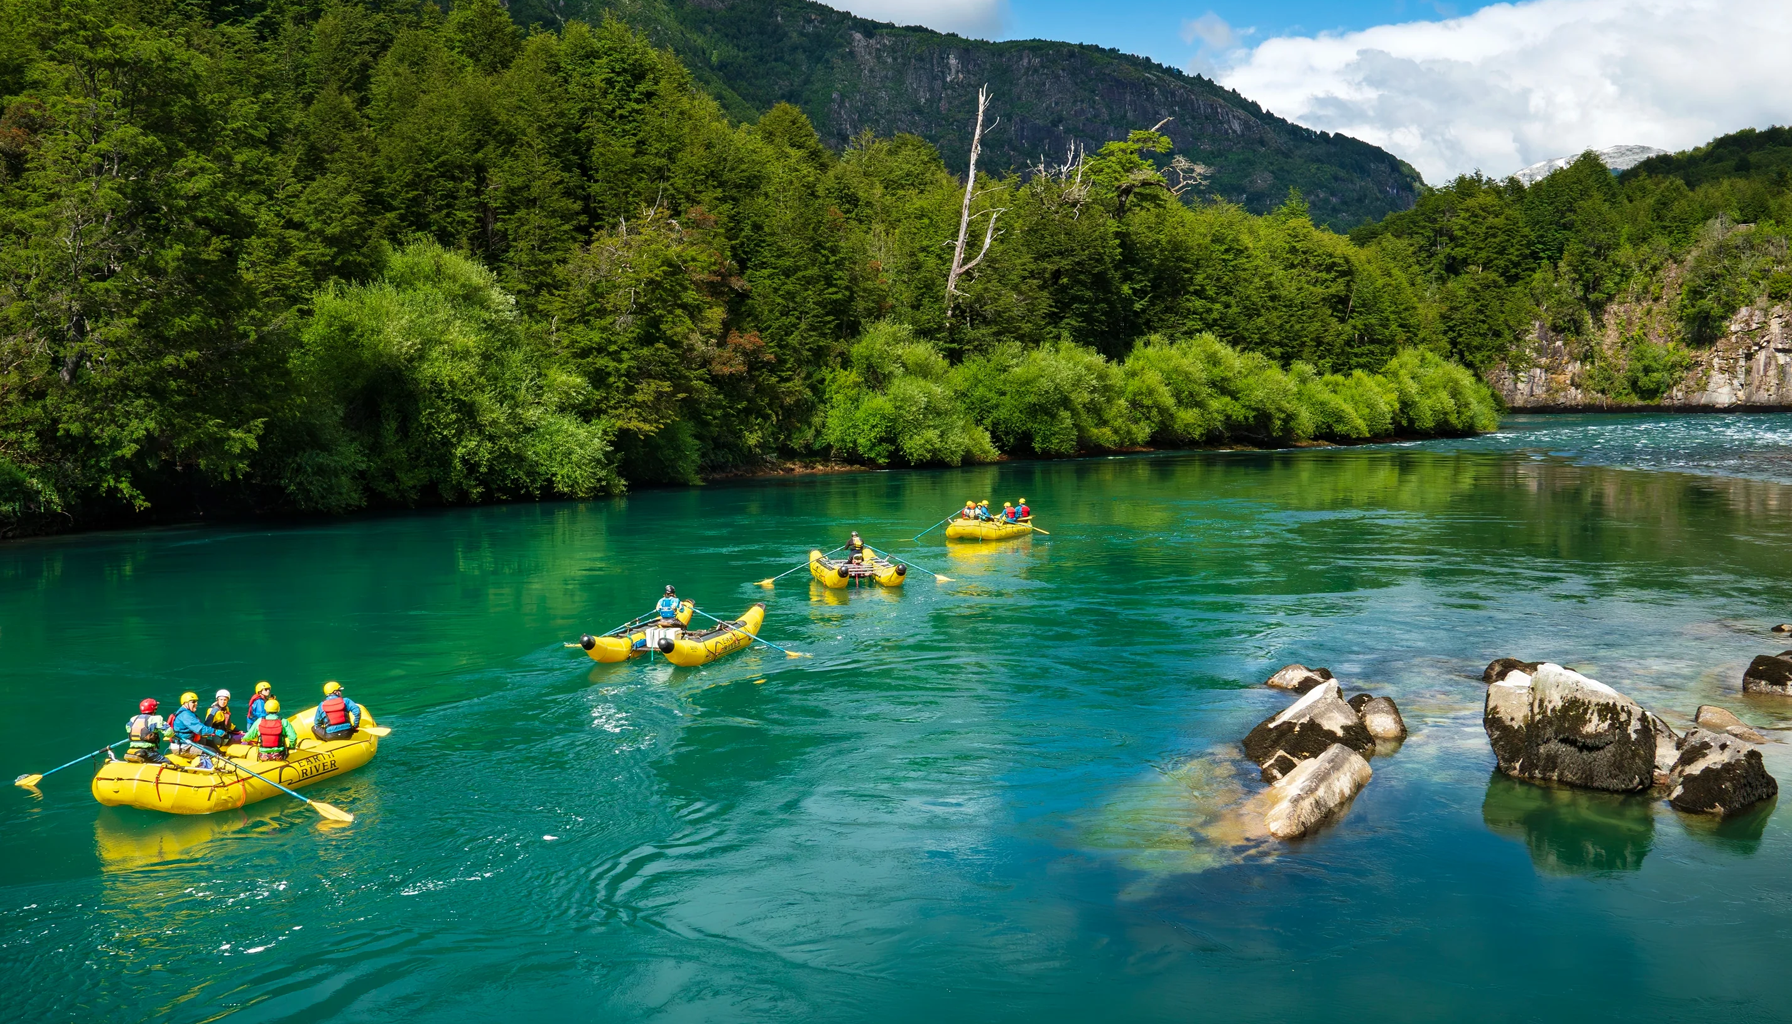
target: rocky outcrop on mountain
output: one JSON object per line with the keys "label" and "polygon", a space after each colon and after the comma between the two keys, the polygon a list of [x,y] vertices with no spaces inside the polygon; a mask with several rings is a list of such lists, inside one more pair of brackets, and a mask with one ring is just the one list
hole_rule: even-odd
{"label": "rocky outcrop on mountain", "polygon": [[1298,663],[1293,663],[1283,667],[1269,677],[1264,684],[1270,688],[1290,691],[1303,694],[1320,685],[1333,679],[1332,673],[1325,667],[1310,669]]}
{"label": "rocky outcrop on mountain", "polygon": [[1260,766],[1265,782],[1276,782],[1301,762],[1316,757],[1334,744],[1341,744],[1361,754],[1367,754],[1374,749],[1374,740],[1356,712],[1343,698],[1336,681],[1328,681],[1311,690],[1287,708],[1257,725],[1243,740],[1245,754]]}
{"label": "rocky outcrop on mountain", "polygon": [[1303,762],[1274,784],[1271,791],[1271,806],[1265,819],[1270,834],[1278,839],[1290,840],[1306,836],[1327,821],[1339,815],[1370,780],[1373,773],[1368,761],[1358,752],[1341,744],[1334,744],[1315,757]]}
{"label": "rocky outcrop on mountain", "polygon": [[1657,745],[1650,717],[1641,707],[1609,686],[1553,664],[1543,663],[1533,677],[1514,671],[1488,689],[1484,710],[1484,725],[1501,771],[1517,777],[1616,792],[1635,792],[1653,785]]}
{"label": "rocky outcrop on mountain", "polygon": [[988,84],[1001,125],[983,139],[980,166],[993,172],[1030,167],[1044,159],[1061,164],[1072,146],[1094,153],[1101,145],[1162,122],[1178,153],[1211,169],[1205,194],[1264,213],[1282,204],[1291,188],[1299,188],[1315,222],[1343,229],[1413,205],[1422,182],[1416,171],[1388,152],[1354,138],[1310,130],[1284,120],[1204,77],[1096,46],[1036,40],[989,42],[864,19],[804,0],[571,0],[512,0],[509,8],[517,21],[552,25],[574,16],[595,22],[610,14],[672,49],[733,118],[749,121],[782,100],[804,108],[825,141],[838,150],[863,131],[916,134],[939,147],[949,167],[963,171],[980,86]]}
{"label": "rocky outcrop on mountain", "polygon": [[1766,772],[1760,753],[1752,744],[1733,736],[1696,727],[1682,739],[1679,756],[1670,773],[1672,789],[1668,798],[1671,805],[1683,812],[1729,816],[1777,795],[1777,781]]}
{"label": "rocky outcrop on mountain", "polygon": [[1745,671],[1742,682],[1743,693],[1792,696],[1792,649],[1776,655],[1764,655],[1755,657]]}

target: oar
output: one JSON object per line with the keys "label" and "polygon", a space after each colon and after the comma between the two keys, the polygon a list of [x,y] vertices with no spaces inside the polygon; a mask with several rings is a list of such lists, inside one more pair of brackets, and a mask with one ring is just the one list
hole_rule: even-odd
{"label": "oar", "polygon": [[[611,636],[639,625],[650,618],[657,618],[657,612],[651,612],[633,619],[599,636]],[[580,643],[563,642],[563,648],[571,648],[582,647]]]}
{"label": "oar", "polygon": [[21,787],[32,788],[46,776],[80,763],[129,741],[129,739],[119,741],[83,755],[67,763],[40,774],[25,774],[16,778],[14,784]]}
{"label": "oar", "polygon": [[905,564],[913,568],[926,572],[932,573],[935,577],[937,583],[954,582],[953,578],[934,572],[898,556],[892,553],[886,552],[886,556],[891,559]]}
{"label": "oar", "polygon": [[910,540],[918,540],[927,533],[941,525],[951,521],[955,517],[959,514],[956,510],[953,514],[927,528]]}
{"label": "oar", "polygon": [[1034,526],[1028,523],[1029,528],[1034,532],[1049,536],[1051,535],[1049,532]]}
{"label": "oar", "polygon": [[[776,580],[808,567],[809,563],[806,559],[805,562],[776,576],[759,581],[756,585],[770,588]],[[822,556],[830,555],[843,549],[846,545],[842,545],[827,552]]]}
{"label": "oar", "polygon": [[741,629],[733,623],[725,621],[693,608],[696,613],[705,617],[732,631],[741,633],[748,636],[754,641],[785,653],[789,658],[814,657],[810,654],[790,651]]}
{"label": "oar", "polygon": [[344,822],[353,822],[354,815],[322,801],[310,799],[291,789],[235,761],[220,751],[202,747],[226,763],[267,783],[308,805],[326,819]]}

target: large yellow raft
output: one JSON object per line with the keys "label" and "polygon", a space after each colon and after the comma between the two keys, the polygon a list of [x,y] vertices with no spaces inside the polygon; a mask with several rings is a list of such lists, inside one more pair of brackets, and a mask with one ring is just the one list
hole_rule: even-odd
{"label": "large yellow raft", "polygon": [[[673,664],[682,667],[697,667],[752,644],[763,622],[766,606],[755,602],[737,620],[702,631],[649,627],[629,633],[600,637],[584,636],[579,644],[593,660],[606,663],[619,662],[633,656],[657,652]],[[678,617],[681,624],[689,624],[695,606],[688,600],[681,605]]]}
{"label": "large yellow raft", "polygon": [[866,547],[863,552],[863,561],[857,564],[844,559],[827,559],[819,549],[812,549],[809,558],[809,565],[812,576],[829,588],[840,589],[858,582],[873,581],[887,587],[901,586],[905,581],[907,569],[905,565],[877,557],[872,549]]}
{"label": "large yellow raft", "polygon": [[687,599],[681,603],[676,617],[681,629],[660,630],[656,627],[630,626],[601,637],[585,636],[581,638],[580,645],[592,660],[604,663],[620,662],[658,649],[660,641],[674,637],[682,631],[682,626],[688,626],[693,616],[694,603]]}
{"label": "large yellow raft", "polygon": [[968,540],[989,541],[1010,539],[1030,535],[1033,531],[1029,523],[1011,523],[995,520],[969,520],[955,517],[946,527],[946,537],[950,540]]}
{"label": "large yellow raft", "polygon": [[[277,787],[231,765],[223,758],[212,757],[214,768],[209,770],[190,765],[184,757],[171,756],[166,764],[143,764],[118,760],[103,763],[90,786],[95,800],[108,806],[129,806],[178,814],[205,814],[239,808],[282,793]],[[240,743],[224,749],[229,761],[234,761],[289,788],[299,789],[365,765],[377,752],[378,738],[363,729],[347,740],[321,741],[310,730],[317,709],[313,707],[289,718],[299,743],[285,761],[260,761],[254,749]],[[378,724],[363,705],[361,723],[364,727]]]}

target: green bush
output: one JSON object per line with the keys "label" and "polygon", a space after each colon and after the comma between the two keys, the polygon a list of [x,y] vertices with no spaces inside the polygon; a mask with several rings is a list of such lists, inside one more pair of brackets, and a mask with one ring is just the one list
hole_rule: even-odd
{"label": "green bush", "polygon": [[917,340],[907,326],[882,321],[870,327],[852,347],[846,366],[829,374],[824,386],[825,404],[821,416],[821,443],[838,457],[857,458],[884,465],[893,461],[912,465],[994,461],[998,456],[987,431],[972,421],[951,384],[948,362],[929,342]]}
{"label": "green bush", "polygon": [[1061,341],[1029,351],[1009,342],[967,358],[953,372],[953,379],[971,412],[1005,451],[1067,456],[1085,450],[1112,450],[1140,446],[1149,439],[1149,431],[1128,414],[1123,398],[1125,387],[1122,371],[1092,349]]}
{"label": "green bush", "polygon": [[1408,349],[1395,356],[1381,373],[1391,383],[1397,407],[1392,421],[1397,431],[1412,434],[1463,434],[1497,429],[1498,407],[1495,399],[1485,384],[1464,368],[1428,350]]}
{"label": "green bush", "polygon": [[1625,372],[1625,382],[1636,397],[1647,402],[1657,401],[1673,387],[1692,367],[1693,355],[1676,342],[1661,344],[1639,340],[1629,351]]}
{"label": "green bush", "polygon": [[292,360],[300,409],[285,438],[288,456],[280,482],[298,508],[336,512],[361,506],[372,496],[388,502],[459,501],[552,494],[584,498],[620,490],[608,423],[584,421],[577,412],[591,404],[590,385],[580,376],[559,370],[528,338],[512,297],[499,289],[491,271],[432,242],[417,242],[396,253],[377,284],[330,287],[320,293]]}

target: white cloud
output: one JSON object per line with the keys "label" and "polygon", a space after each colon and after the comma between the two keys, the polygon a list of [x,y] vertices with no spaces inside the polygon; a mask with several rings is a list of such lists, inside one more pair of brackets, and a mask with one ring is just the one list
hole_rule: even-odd
{"label": "white cloud", "polygon": [[865,18],[907,26],[918,25],[944,32],[952,32],[971,38],[995,39],[1007,24],[1009,10],[1007,0],[822,0],[831,6]]}
{"label": "white cloud", "polygon": [[1201,40],[1203,47],[1216,50],[1224,50],[1235,46],[1239,40],[1238,35],[1227,22],[1210,10],[1198,18],[1183,21],[1181,36],[1184,42],[1191,44],[1197,39]]}
{"label": "white cloud", "polygon": [[1380,26],[1362,31],[1269,39],[1238,59],[1221,77],[1224,83],[1281,116],[1313,128],[1352,135],[1388,149],[1412,163],[1433,184],[1477,168],[1499,176],[1548,158],[1624,143],[1682,150],[1738,128],[1792,122],[1792,91],[1786,84],[1786,54],[1792,51],[1792,17],[1784,0],[1530,0],[1487,7],[1460,19]]}

